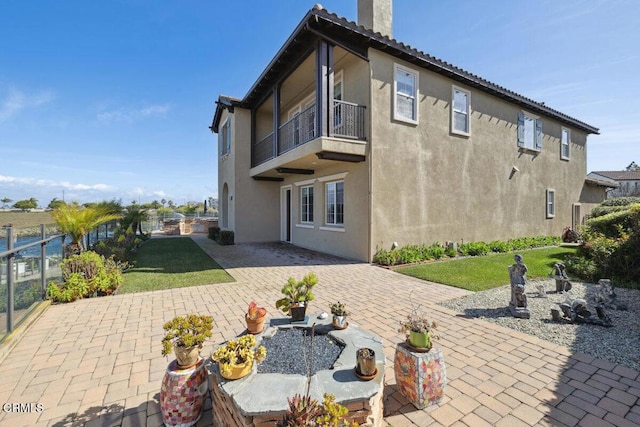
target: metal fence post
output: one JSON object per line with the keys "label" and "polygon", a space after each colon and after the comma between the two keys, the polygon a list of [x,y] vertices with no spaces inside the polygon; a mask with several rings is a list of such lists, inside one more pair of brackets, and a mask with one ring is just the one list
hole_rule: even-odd
{"label": "metal fence post", "polygon": [[[6,328],[8,333],[12,332],[13,328],[14,300],[14,278],[13,271],[15,254],[12,252],[7,255],[7,316],[6,321],[7,325]],[[11,225],[6,228],[7,250],[10,251],[14,248],[13,241],[13,231]],[[18,269],[16,265],[16,272]]]}
{"label": "metal fence post", "polygon": [[[41,299],[44,300],[46,299],[47,278],[46,271],[47,267],[46,258],[46,242],[41,243],[40,269],[41,277],[41,295],[42,293]],[[41,223],[41,240],[46,240],[46,234],[45,225]]]}

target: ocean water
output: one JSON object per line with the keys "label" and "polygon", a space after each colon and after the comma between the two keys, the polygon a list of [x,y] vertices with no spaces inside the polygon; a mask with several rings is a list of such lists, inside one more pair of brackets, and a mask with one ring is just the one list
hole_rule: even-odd
{"label": "ocean water", "polygon": [[[58,255],[62,254],[62,238],[58,238],[48,242],[46,248],[47,256]],[[40,256],[40,245],[35,245],[19,251],[17,257],[29,257]],[[18,236],[17,241],[12,245],[16,248],[31,243],[36,242],[40,240],[40,236]],[[4,237],[0,237],[0,252],[7,250],[7,242]]]}

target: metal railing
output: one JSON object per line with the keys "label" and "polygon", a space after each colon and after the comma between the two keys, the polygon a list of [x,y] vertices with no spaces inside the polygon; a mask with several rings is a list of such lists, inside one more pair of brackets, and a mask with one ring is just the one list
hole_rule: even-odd
{"label": "metal railing", "polygon": [[333,106],[334,112],[334,121],[333,132],[335,136],[347,138],[361,139],[365,139],[365,113],[366,107],[356,104],[338,100],[334,100]]}
{"label": "metal railing", "polygon": [[[46,237],[45,225],[41,225],[40,239],[36,236],[30,237],[28,242],[14,247],[15,236],[13,227],[9,226],[4,227],[6,239],[6,250],[0,253],[0,318],[5,316],[6,329],[0,323],[0,343],[45,299],[48,279],[61,279],[61,270],[59,266],[63,256],[62,251],[64,235],[58,234]],[[31,255],[22,255],[30,252]]]}
{"label": "metal railing", "polygon": [[278,155],[285,153],[300,145],[310,141],[315,138],[316,132],[315,105],[311,105],[300,113],[296,115],[291,119],[280,126],[278,136]]}
{"label": "metal railing", "polygon": [[[316,106],[312,105],[307,108],[283,124],[278,129],[278,138],[277,157],[320,136],[317,129]],[[342,138],[365,140],[365,118],[366,106],[338,100],[333,100],[333,127],[331,135]],[[253,143],[251,165],[254,167],[274,158],[274,134],[271,133],[254,144]]]}

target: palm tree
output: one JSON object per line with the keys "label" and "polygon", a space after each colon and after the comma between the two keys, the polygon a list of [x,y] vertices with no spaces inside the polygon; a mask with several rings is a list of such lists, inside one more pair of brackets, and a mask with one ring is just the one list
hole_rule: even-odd
{"label": "palm tree", "polygon": [[3,208],[5,208],[14,200],[4,197],[6,198],[1,199],[0,202],[2,202],[3,206]]}
{"label": "palm tree", "polygon": [[91,230],[106,222],[120,218],[120,215],[111,213],[103,207],[81,207],[76,203],[67,205],[63,205],[54,210],[51,215],[63,233],[70,236],[72,242],[65,247],[65,256],[81,253],[86,250],[84,238]]}

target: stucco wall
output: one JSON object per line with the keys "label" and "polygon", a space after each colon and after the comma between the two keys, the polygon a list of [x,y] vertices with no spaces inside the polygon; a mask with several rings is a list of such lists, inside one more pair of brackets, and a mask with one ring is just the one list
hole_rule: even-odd
{"label": "stucco wall", "polygon": [[[560,123],[543,116],[543,147],[540,153],[520,150],[517,146],[517,116],[521,108],[471,88],[455,84],[471,92],[470,137],[462,137],[450,133],[450,109],[452,81],[434,73],[400,61],[381,52],[369,50],[372,72],[371,101],[372,123],[371,127],[372,197],[372,254],[379,248],[389,248],[393,241],[399,244],[504,239],[522,236],[544,234],[560,235],[564,227],[571,224],[573,203],[578,201],[586,173],[586,134],[571,128],[571,157],[569,161],[560,160]],[[419,72],[419,124],[413,125],[393,121],[393,84],[394,62]],[[554,189],[556,193],[556,214],[554,219],[546,219],[546,189]],[[520,170],[511,177],[513,165]]]}

